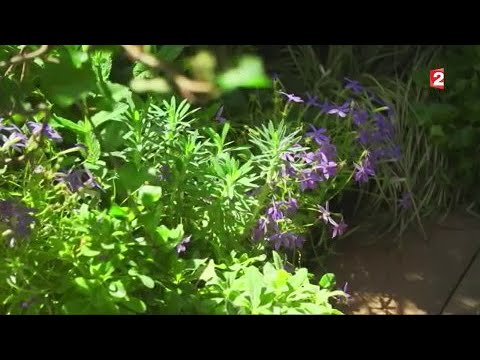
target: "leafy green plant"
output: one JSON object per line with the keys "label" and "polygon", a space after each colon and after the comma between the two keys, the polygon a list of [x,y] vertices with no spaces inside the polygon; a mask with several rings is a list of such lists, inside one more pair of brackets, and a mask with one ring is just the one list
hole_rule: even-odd
{"label": "leafy green plant", "polygon": [[217,313],[238,314],[317,314],[323,315],[341,314],[341,312],[333,308],[329,300],[336,297],[347,297],[343,291],[333,289],[335,284],[334,279],[328,274],[322,277],[318,285],[310,284],[310,275],[305,268],[297,269],[294,275],[284,269],[283,262],[279,254],[273,252],[274,262],[265,263],[262,269],[250,264],[256,261],[264,260],[264,256],[257,258],[240,257],[232,266],[217,265],[211,260],[207,267],[201,275],[201,279],[205,281],[205,286],[202,290],[202,296],[209,298],[205,302],[214,306]]}
{"label": "leafy green plant", "polygon": [[[279,175],[285,165],[282,155],[297,151],[300,128],[276,117],[265,126],[251,127],[243,140],[234,141],[238,130],[219,116],[210,116],[208,110],[193,109],[187,101],[155,95],[138,95],[126,86],[111,81],[115,49],[84,46],[64,46],[44,51],[21,60],[30,69],[31,78],[23,78],[16,69],[8,75],[9,83],[25,90],[29,81],[36,84],[35,99],[42,107],[19,101],[19,96],[8,98],[0,122],[0,160],[2,175],[0,182],[0,209],[3,263],[0,273],[6,281],[0,284],[0,300],[2,313],[54,314],[220,313],[219,307],[211,305],[219,290],[208,276],[212,263],[229,273],[239,264],[246,269],[238,275],[252,277],[263,269],[268,292],[273,269],[265,261],[272,247],[280,247],[285,257],[282,261],[275,252],[275,272],[289,262],[299,265],[297,254],[302,244],[296,242],[307,227],[303,221],[285,219],[278,241],[266,236],[252,241],[252,233],[260,216],[273,202],[293,197],[299,188],[295,180],[282,179]],[[335,313],[328,300],[342,293],[312,285],[304,279],[304,269],[293,276],[276,300],[265,304],[261,312],[277,313],[281,302],[281,312],[320,313]],[[260,63],[252,58],[239,62],[238,70],[229,70],[219,77],[219,84],[225,89],[248,86],[267,86]],[[138,49],[127,48],[147,69],[134,68],[137,77],[155,79],[158,70],[170,71],[145,52],[135,53]],[[176,58],[183,49],[153,48],[152,54]],[[305,216],[315,217],[319,212],[304,203]],[[292,243],[285,243],[291,231],[297,231]],[[248,295],[258,291],[250,287],[240,290]],[[236,313],[255,313],[251,307]],[[8,48],[6,60],[17,48]],[[66,76],[73,78],[78,82],[64,81]],[[278,276],[289,279],[281,270]]]}

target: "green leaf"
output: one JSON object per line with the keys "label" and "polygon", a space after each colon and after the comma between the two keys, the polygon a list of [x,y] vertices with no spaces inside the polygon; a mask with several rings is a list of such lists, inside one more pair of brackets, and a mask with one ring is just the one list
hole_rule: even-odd
{"label": "green leaf", "polygon": [[323,314],[325,311],[325,306],[321,306],[316,304],[310,303],[302,303],[300,307],[308,314],[318,314],[316,315]]}
{"label": "green leaf", "polygon": [[[158,226],[155,230],[164,242],[173,243],[177,244],[176,243],[183,237],[184,233],[182,224],[180,224],[174,229],[170,229],[168,228],[164,225]],[[172,240],[174,241],[170,241],[170,239]]]}
{"label": "green leaf", "polygon": [[[140,187],[143,183],[149,179],[149,175],[146,168],[137,169],[134,164],[128,162],[123,165],[118,169],[118,173],[121,183],[128,191],[132,192]],[[133,173],[136,176],[132,176]]]}
{"label": "green leaf", "polygon": [[109,78],[111,72],[112,66],[112,59],[113,55],[112,51],[101,50],[97,50],[92,53],[91,57],[93,66],[94,66],[100,69],[100,75],[102,80],[105,81]]}
{"label": "green leaf", "polygon": [[180,240],[181,236],[182,238],[184,234],[183,225],[181,224],[179,224],[176,228],[171,230],[170,232],[170,236],[173,240],[174,239]]}
{"label": "green leaf", "polygon": [[142,300],[135,298],[128,298],[130,299],[124,301],[123,304],[131,310],[137,313],[145,313],[147,309],[146,305]]}
{"label": "green leaf", "polygon": [[146,185],[142,185],[144,186],[141,186],[138,192],[138,197],[141,204],[149,207],[154,205],[161,199],[162,195],[162,188],[158,186]]}
{"label": "green leaf", "polygon": [[164,241],[168,241],[168,240],[170,237],[170,229],[169,229],[164,225],[160,225],[162,226],[157,227],[156,231]]}
{"label": "green leaf", "polygon": [[336,283],[335,279],[335,275],[332,273],[327,273],[323,275],[319,282],[319,284],[322,288],[326,289],[330,289],[334,287],[335,287]]}
{"label": "green leaf", "polygon": [[283,269],[279,269],[276,274],[276,278],[274,282],[276,288],[279,289],[286,285],[288,281],[289,277],[291,277],[291,276],[287,271]]}
{"label": "green leaf", "polygon": [[113,282],[109,285],[109,289],[110,295],[116,298],[124,298],[127,294],[127,293],[123,284],[121,281],[118,280]]}
{"label": "green leaf", "polygon": [[94,257],[100,254],[102,252],[95,250],[93,250],[86,246],[83,246],[81,249],[80,254],[81,256],[90,257]]}
{"label": "green leaf", "polygon": [[128,99],[127,100],[131,98],[132,94],[131,90],[126,86],[119,84],[108,82],[107,81],[107,85],[111,93],[111,96],[114,102],[119,102],[123,100]]}
{"label": "green leaf", "polygon": [[259,58],[251,56],[246,56],[241,58],[237,67],[229,70],[219,76],[218,80],[219,86],[225,90],[232,90],[239,87],[256,88],[266,88],[271,86],[271,81],[265,74],[262,62]]}
{"label": "green leaf", "polygon": [[144,275],[137,274],[136,276],[140,279],[144,286],[150,289],[153,289],[155,285],[154,280],[148,276]]}
{"label": "green leaf", "polygon": [[211,259],[208,264],[204,271],[202,273],[199,278],[199,280],[203,281],[208,282],[213,279],[217,278],[217,275],[215,271],[215,265],[214,260]]}
{"label": "green leaf", "polygon": [[81,277],[78,277],[74,279],[75,284],[79,286],[77,287],[80,287],[80,289],[88,291],[90,290],[90,288],[85,278]]}
{"label": "green leaf", "polygon": [[304,268],[300,268],[302,269],[297,270],[294,276],[291,277],[288,282],[295,289],[297,289],[304,285],[305,282],[308,282],[308,270]]}
{"label": "green leaf", "polygon": [[101,150],[100,143],[96,137],[94,132],[90,131],[85,134],[85,144],[88,150],[87,162],[91,164],[96,164],[100,158],[101,154]]}
{"label": "green leaf", "polygon": [[187,46],[188,45],[163,45],[158,52],[158,56],[163,60],[170,62],[171,62],[177,59],[178,57]]}
{"label": "green leaf", "polygon": [[112,205],[109,211],[109,215],[114,217],[117,218],[123,219],[128,217],[128,207],[121,207],[117,205],[113,204],[115,205]]}
{"label": "green leaf", "polygon": [[65,50],[66,49],[70,56],[72,63],[77,69],[82,67],[82,64],[88,61],[89,59],[88,53],[84,52],[81,45],[64,45]]}
{"label": "green leaf", "polygon": [[76,123],[72,121],[59,116],[55,114],[52,115],[52,120],[57,123],[63,127],[72,131],[77,134],[82,134],[82,135],[86,133],[86,130],[82,123]]}
{"label": "green leaf", "polygon": [[283,269],[284,268],[283,263],[283,261],[279,254],[275,251],[273,251],[272,254],[274,262],[274,265],[277,270]]}
{"label": "green leaf", "polygon": [[85,64],[80,68],[75,68],[73,64],[62,61],[58,64],[54,63],[47,63],[44,70],[40,75],[40,85],[43,92],[52,102],[62,107],[67,107],[73,104],[77,101],[86,97],[89,92],[96,89],[96,78],[92,69],[89,64]]}
{"label": "green leaf", "polygon": [[246,269],[245,273],[247,284],[247,290],[249,294],[252,307],[252,310],[255,311],[260,306],[261,300],[260,296],[262,289],[264,286],[264,281],[262,275],[258,269],[253,266],[251,266]]}
{"label": "green leaf", "polygon": [[97,127],[106,122],[110,120],[118,121],[122,121],[123,120],[121,116],[123,114],[129,109],[129,105],[122,103],[118,103],[115,107],[113,111],[101,111],[92,116],[91,120],[93,124]]}

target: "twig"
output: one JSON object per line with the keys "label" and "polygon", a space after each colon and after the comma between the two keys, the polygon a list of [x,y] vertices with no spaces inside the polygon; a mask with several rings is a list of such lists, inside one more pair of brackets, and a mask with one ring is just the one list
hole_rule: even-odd
{"label": "twig", "polygon": [[38,49],[29,53],[25,54],[20,54],[13,57],[8,61],[1,61],[0,63],[0,67],[4,67],[8,65],[12,65],[32,59],[40,56],[47,52],[49,45],[41,45]]}
{"label": "twig", "polygon": [[143,51],[143,47],[139,45],[121,45],[131,59],[138,61],[151,68],[162,71],[170,82],[173,83],[180,93],[188,100],[193,101],[195,98],[195,93],[202,93],[206,94],[215,92],[216,90],[215,86],[210,82],[194,80],[190,79],[183,75],[178,73],[173,67],[152,55]]}
{"label": "twig", "polygon": [[[15,64],[11,64],[7,69],[4,74],[3,77],[6,77],[15,66]],[[20,50],[19,55],[22,55],[25,49],[25,47],[22,47]]]}

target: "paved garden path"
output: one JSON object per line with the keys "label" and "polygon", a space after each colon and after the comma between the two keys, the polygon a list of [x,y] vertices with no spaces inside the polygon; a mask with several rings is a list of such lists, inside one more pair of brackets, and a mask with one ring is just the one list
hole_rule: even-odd
{"label": "paved garden path", "polygon": [[461,215],[451,215],[444,222],[425,226],[430,239],[426,242],[421,235],[411,233],[404,236],[403,245],[400,249],[387,245],[388,241],[380,241],[376,244],[367,246],[353,236],[342,239],[337,248],[338,255],[332,256],[327,265],[327,270],[336,274],[337,284],[341,285],[348,281],[348,292],[353,296],[348,306],[343,309],[346,314],[480,314],[480,220]]}

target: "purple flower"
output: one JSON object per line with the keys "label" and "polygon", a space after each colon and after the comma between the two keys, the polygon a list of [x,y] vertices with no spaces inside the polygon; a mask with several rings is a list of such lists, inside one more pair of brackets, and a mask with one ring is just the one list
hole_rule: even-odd
{"label": "purple flower", "polygon": [[369,98],[371,101],[383,106],[385,106],[386,105],[385,101],[380,98],[375,94],[371,92],[368,92]]}
{"label": "purple flower", "polygon": [[281,154],[280,158],[285,161],[291,162],[295,162],[296,159],[295,158],[296,154],[293,152],[285,152]]}
{"label": "purple flower", "polygon": [[68,174],[60,173],[57,177],[57,181],[63,182],[67,184],[69,188],[72,192],[78,192],[81,188],[86,187],[90,189],[97,189],[102,190],[101,186],[98,183],[94,178],[92,173],[88,169],[84,168],[84,169],[75,170],[71,170]]}
{"label": "purple flower", "polygon": [[361,164],[355,164],[355,180],[358,182],[368,182],[369,175],[374,177],[375,173],[369,158],[367,158],[369,157],[365,158]]}
{"label": "purple flower", "polygon": [[332,238],[343,235],[345,231],[347,228],[347,224],[344,223],[343,219],[338,223],[333,223],[332,226]]}
{"label": "purple flower", "polygon": [[316,96],[312,96],[308,93],[306,93],[307,98],[306,105],[308,106],[312,106],[317,107],[322,106],[317,102],[318,98]]}
{"label": "purple flower", "polygon": [[320,108],[322,112],[327,113],[334,107],[334,105],[328,102],[324,102],[324,103],[319,105],[319,109]]}
{"label": "purple flower", "polygon": [[312,170],[305,170],[301,172],[300,177],[300,189],[303,191],[310,189],[315,189],[317,185],[317,183],[323,181],[323,178],[317,174],[317,173]]}
{"label": "purple flower", "polygon": [[215,116],[215,120],[220,123],[224,123],[226,122],[226,118],[222,117],[223,112],[224,110],[224,106],[221,106],[217,112]]}
{"label": "purple flower", "polygon": [[297,235],[290,232],[283,232],[274,234],[268,238],[268,241],[273,244],[274,250],[279,250],[282,246],[289,249],[300,248],[302,247],[305,241],[305,237]]}
{"label": "purple flower", "polygon": [[262,217],[257,221],[257,225],[254,229],[253,232],[252,237],[254,241],[258,241],[264,238],[267,233],[268,229],[268,223],[266,218]]}
{"label": "purple flower", "polygon": [[180,254],[185,252],[187,248],[187,244],[190,243],[191,237],[191,235],[189,235],[181,240],[179,244],[177,244],[176,248],[177,254]]}
{"label": "purple flower", "polygon": [[14,200],[9,199],[7,200],[0,200],[0,223],[6,224],[12,231],[14,236],[17,236],[21,238],[25,238],[29,235],[31,230],[30,227],[35,221],[33,214],[36,210],[35,209],[26,207],[22,204]]}
{"label": "purple flower", "polygon": [[363,125],[367,122],[369,116],[367,111],[363,110],[356,110],[352,112],[352,117],[354,124],[358,127],[362,126]]}
{"label": "purple flower", "polygon": [[312,131],[307,133],[306,132],[306,136],[313,138],[315,142],[319,145],[321,145],[325,143],[329,143],[330,140],[328,136],[324,134],[328,131],[324,128],[321,128],[317,129],[314,125],[310,125]]}
{"label": "purple flower", "polygon": [[321,152],[321,154],[323,158],[319,165],[316,167],[322,171],[322,174],[325,179],[329,179],[330,177],[335,175],[337,170],[337,163],[333,161],[328,160],[325,154]]}
{"label": "purple flower", "polygon": [[2,133],[1,137],[3,141],[3,147],[6,148],[11,148],[17,151],[19,151],[26,146],[27,138],[25,135],[20,132],[14,132],[11,133],[8,137],[8,138],[4,135]]}
{"label": "purple flower", "polygon": [[302,154],[302,159],[306,164],[310,164],[315,163],[320,160],[319,157],[319,153],[317,152],[309,152]]}
{"label": "purple flower", "polygon": [[344,78],[346,83],[345,86],[345,88],[351,90],[353,93],[358,94],[362,93],[363,91],[364,90],[362,85],[357,81],[346,78]]}
{"label": "purple flower", "polygon": [[384,148],[382,152],[381,150],[383,149],[379,149],[377,150],[380,151],[382,156],[385,158],[393,160],[399,160],[401,157],[401,150],[399,145],[394,145]]}
{"label": "purple flower", "polygon": [[404,210],[405,210],[409,209],[412,205],[412,195],[410,192],[406,192],[404,193],[403,193],[401,198],[399,201],[399,207]]}
{"label": "purple flower", "polygon": [[342,290],[344,293],[348,304],[349,299],[350,301],[352,297],[348,292],[348,284],[349,286],[348,282],[345,282],[344,286],[343,286]]}
{"label": "purple flower", "polygon": [[379,134],[383,137],[387,139],[389,139],[393,136],[394,130],[394,128],[392,124],[388,121],[385,118],[382,114],[376,114],[375,113],[374,118]]}
{"label": "purple flower", "polygon": [[289,163],[281,165],[280,174],[283,177],[295,177],[297,173],[296,169],[290,164]]}
{"label": "purple flower", "polygon": [[289,198],[284,204],[287,206],[286,211],[287,213],[291,213],[297,210],[298,208],[298,201],[294,198]]}
{"label": "purple flower", "polygon": [[326,111],[327,114],[335,114],[338,116],[343,118],[347,116],[347,115],[350,110],[350,104],[349,102],[345,102],[344,104],[340,106],[332,105],[327,108]]}
{"label": "purple flower", "polygon": [[372,134],[370,131],[364,130],[360,130],[358,134],[357,139],[361,145],[366,145],[371,142],[372,138]]}
{"label": "purple flower", "polygon": [[267,210],[267,215],[271,220],[276,221],[280,220],[284,218],[284,215],[282,211],[280,210],[278,205],[274,202],[273,202],[271,208],[270,206]]}
{"label": "purple flower", "polygon": [[45,123],[37,123],[32,121],[28,121],[27,126],[32,133],[32,134],[36,135],[40,134],[56,142],[60,142],[63,140],[60,134],[54,129],[49,125]]}
{"label": "purple flower", "polygon": [[329,203],[327,200],[325,207],[320,206],[322,205],[317,205],[318,208],[321,215],[320,215],[319,219],[323,220],[326,224],[330,223],[332,224],[336,224],[334,220],[332,219],[331,214],[329,210]]}
{"label": "purple flower", "polygon": [[287,97],[289,103],[290,102],[302,103],[304,102],[300,97],[293,94],[289,94],[282,91],[279,92],[279,93]]}
{"label": "purple flower", "polygon": [[335,145],[329,143],[325,143],[320,146],[319,151],[323,153],[327,158],[331,159],[335,157],[336,155],[336,149]]}
{"label": "purple flower", "polygon": [[6,126],[2,124],[4,119],[0,117],[0,131],[4,131],[11,132],[13,131],[18,133],[22,133],[20,129],[15,125],[14,124],[8,125]]}
{"label": "purple flower", "polygon": [[279,208],[282,210],[283,210],[283,214],[287,215],[291,215],[295,213],[298,208],[298,201],[294,198],[289,198],[287,201],[283,201],[279,202],[278,207]]}

